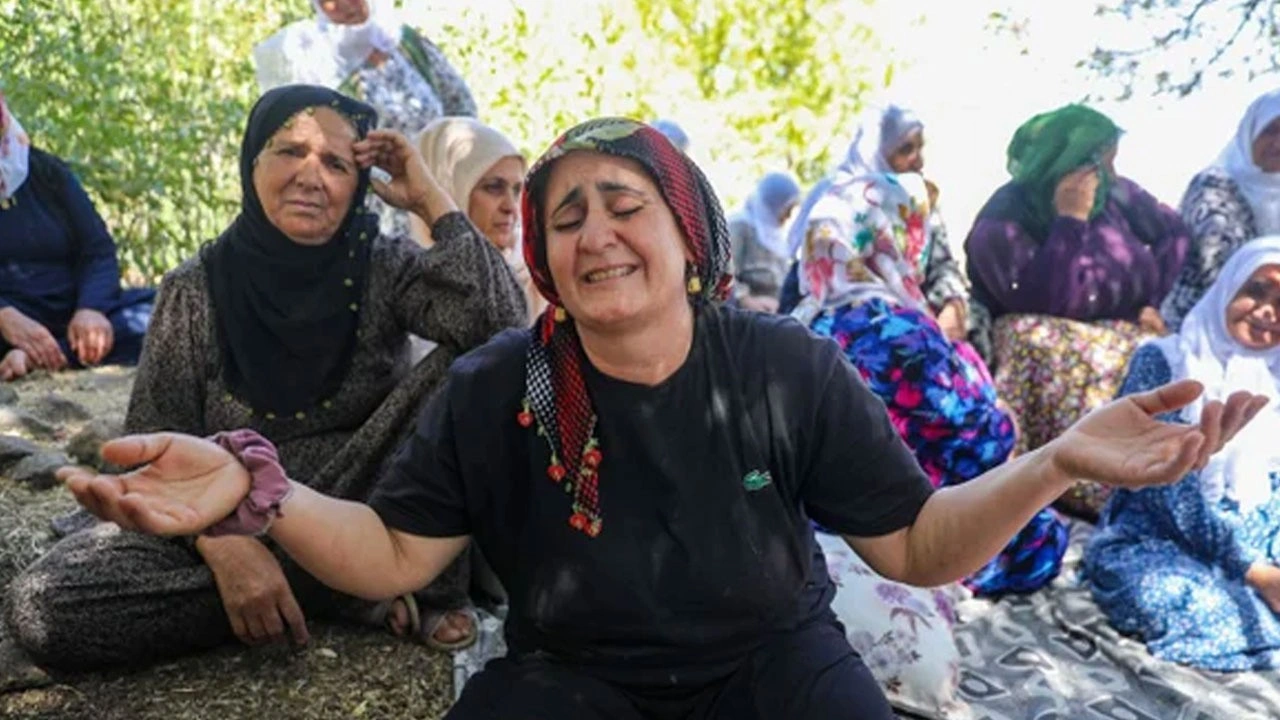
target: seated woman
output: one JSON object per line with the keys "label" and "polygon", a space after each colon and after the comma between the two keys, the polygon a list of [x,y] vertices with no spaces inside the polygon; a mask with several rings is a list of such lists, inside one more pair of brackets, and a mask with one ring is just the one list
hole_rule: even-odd
{"label": "seated woman", "polygon": [[[289,25],[254,47],[253,58],[261,91],[292,84],[314,84],[337,90],[371,105],[379,115],[379,128],[396,130],[412,138],[434,120],[446,116],[476,116],[477,108],[469,87],[442,50],[402,18],[402,12],[389,0],[311,0],[315,15]],[[370,204],[378,212],[382,232],[391,236],[409,236],[412,214],[388,207],[375,197]]]}
{"label": "seated woman", "polygon": [[[1113,164],[1120,131],[1108,117],[1078,104],[1035,116],[1017,130],[1008,150],[1008,168],[1014,180],[999,189],[981,210],[966,242],[967,268],[972,287],[975,345],[992,348],[986,358],[995,373],[997,392],[1012,407],[1021,429],[1020,449],[1034,449],[1052,440],[1084,413],[1114,397],[1126,360],[1141,340],[1164,330],[1157,308],[1180,269],[1190,240],[1180,217],[1133,182],[1117,175]],[[1104,489],[1084,484],[1059,503],[1059,508],[1092,520],[1106,498]]]}
{"label": "seated woman", "polygon": [[[1015,444],[1016,429],[1007,412],[1000,407],[986,366],[967,343],[948,340],[932,315],[920,287],[929,251],[927,188],[919,175],[872,174],[858,176],[838,175],[799,221],[806,236],[801,249],[800,289],[804,297],[793,314],[819,335],[834,339],[871,389],[885,404],[894,426],[936,488],[963,483],[1007,461]],[[1001,553],[967,581],[980,594],[1036,590],[1057,575],[1067,543],[1067,529],[1051,510],[1041,510]]]}
{"label": "seated woman", "polygon": [[1162,317],[1171,331],[1177,332],[1185,315],[1215,281],[1222,267],[1236,249],[1256,237],[1280,233],[1280,90],[1261,95],[1250,105],[1240,122],[1235,136],[1221,153],[1215,164],[1196,175],[1191,181],[1181,203],[1181,214],[1191,233],[1192,238],[1186,262],[1171,291],[1160,306]]}
{"label": "seated woman", "polygon": [[[472,118],[448,117],[431,122],[417,138],[416,142],[429,170],[459,208],[465,210],[469,219],[499,250],[524,290],[532,321],[545,307],[545,302],[534,287],[520,247],[520,199],[526,168],[524,156],[506,136],[496,130]],[[426,247],[433,244],[429,229],[422,222],[413,222],[415,238]]]}
{"label": "seated woman", "polygon": [[[813,534],[811,518],[836,531],[880,574],[897,581],[930,586],[947,583],[982,566],[1043,506],[1082,475],[1132,487],[1171,481],[1207,458],[1266,402],[1248,394],[1210,405],[1198,428],[1162,424],[1152,417],[1194,401],[1200,388],[1189,381],[1120,400],[1082,420],[1054,443],[964,484],[934,491],[882,409],[836,347],[787,319],[722,307],[730,286],[728,232],[714,193],[698,168],[654,129],[622,118],[586,121],[558,140],[527,176],[525,225],[526,257],[539,289],[553,305],[533,328],[507,332],[456,362],[369,505],[320,494],[276,465],[273,445],[250,429],[206,439],[173,433],[126,437],[104,446],[104,458],[137,469],[119,477],[70,468],[61,475],[80,502],[103,517],[152,534],[266,533],[317,578],[347,593],[373,599],[391,597],[429,582],[475,538],[509,591],[508,656],[490,662],[467,683],[448,720],[559,718],[575,720],[820,720],[890,720],[894,714],[831,612],[832,584]],[[387,138],[378,135],[357,146],[362,161],[390,164]]]}
{"label": "seated woman", "polygon": [[150,316],[154,291],[147,289],[121,290],[115,243],[87,194],[69,168],[58,158],[33,146],[0,94],[0,381],[14,380],[36,369],[57,370],[105,364],[135,364],[138,358]]}
{"label": "seated woman", "polygon": [[[872,111],[859,127],[842,163],[832,176],[820,182],[810,193],[800,214],[806,214],[810,206],[822,197],[836,176],[853,177],[878,173],[912,173],[924,177],[924,125],[911,110],[892,104]],[[928,301],[929,309],[948,338],[954,341],[965,340],[969,326],[968,286],[959,265],[953,258],[946,227],[938,206],[940,193],[936,184],[925,178],[930,211],[926,223],[929,247],[921,289]],[[793,265],[781,291],[780,312],[790,313],[799,301],[798,265]],[[790,252],[794,257],[803,243],[805,230],[800,223],[793,223],[790,234]]]}
{"label": "seated woman", "polygon": [[[1185,318],[1180,333],[1144,345],[1133,357],[1121,393],[1140,393],[1175,379],[1191,378],[1205,385],[1204,401],[1244,391],[1271,398],[1271,405],[1205,466],[1169,486],[1113,493],[1085,552],[1084,567],[1095,599],[1118,630],[1138,635],[1158,658],[1218,671],[1266,670],[1280,667],[1280,484],[1280,286],[1280,235],[1246,242],[1226,263],[1211,287]],[[1175,418],[1194,424],[1210,410],[1201,401],[1184,408]]]}
{"label": "seated woman", "polygon": [[[369,131],[375,119],[372,108],[322,87],[285,86],[262,95],[249,117],[239,163],[243,194],[240,214],[216,242],[165,276],[125,422],[129,432],[171,431],[203,435],[249,426],[276,442],[284,468],[320,493],[357,501],[368,498],[388,458],[412,427],[414,413],[456,356],[505,328],[524,324],[526,312],[521,294],[501,257],[432,180],[410,142],[393,131]],[[306,617],[325,616],[385,621],[402,630],[414,620],[412,587],[396,605],[377,606],[326,591],[295,564],[278,560],[271,544],[252,537],[198,537],[192,542],[163,541],[102,523],[66,537],[11,583],[7,631],[36,661],[59,668],[95,668],[167,658],[239,639],[250,644],[306,636]],[[387,204],[412,210],[431,225],[437,246],[428,253],[408,239],[379,236],[375,217],[362,209],[371,174],[358,163],[357,142],[370,136],[394,148],[390,184],[373,184]],[[427,589],[431,618],[419,623],[420,639],[443,647],[474,640],[473,619],[459,609],[467,602],[464,566]],[[436,341],[443,348],[410,370],[408,333]]]}
{"label": "seated woman", "polygon": [[785,225],[800,200],[800,189],[794,178],[785,173],[771,172],[761,179],[740,212],[728,219],[735,278],[734,297],[738,305],[745,309],[769,313],[777,312],[781,287],[792,260]]}

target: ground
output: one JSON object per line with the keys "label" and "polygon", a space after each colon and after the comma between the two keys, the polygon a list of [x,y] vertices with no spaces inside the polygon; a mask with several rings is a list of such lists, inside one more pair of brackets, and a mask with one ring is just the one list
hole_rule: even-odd
{"label": "ground", "polygon": [[[452,663],[450,657],[371,629],[312,625],[312,641],[306,649],[229,647],[162,666],[89,675],[54,676],[54,684],[40,689],[5,693],[4,668],[0,666],[0,717],[8,719],[195,720],[221,718],[440,718],[452,696]],[[107,368],[83,372],[38,375],[0,387],[0,443],[18,437],[36,442],[41,452],[74,455],[82,451],[85,427],[102,431],[121,424],[133,376],[129,369]],[[49,544],[48,519],[75,506],[63,488],[37,489],[13,479],[19,472],[0,444],[0,589]]]}

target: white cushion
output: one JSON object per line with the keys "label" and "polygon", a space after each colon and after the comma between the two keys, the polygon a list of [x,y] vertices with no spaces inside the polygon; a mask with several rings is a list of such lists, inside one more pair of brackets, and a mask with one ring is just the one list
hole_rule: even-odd
{"label": "white cushion", "polygon": [[969,707],[958,696],[960,656],[951,630],[956,620],[955,605],[969,597],[969,591],[957,584],[931,589],[917,588],[890,581],[878,575],[838,536],[817,533],[818,541],[824,551],[829,572],[838,589],[832,607],[845,628],[851,645],[860,654],[893,706],[924,717],[951,720],[965,720],[972,717]]}

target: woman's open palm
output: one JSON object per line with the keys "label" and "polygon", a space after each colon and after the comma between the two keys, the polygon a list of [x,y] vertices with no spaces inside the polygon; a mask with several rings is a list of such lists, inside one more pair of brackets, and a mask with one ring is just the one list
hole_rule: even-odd
{"label": "woman's open palm", "polygon": [[1052,443],[1056,446],[1052,456],[1059,470],[1073,478],[1093,480],[1108,485],[1133,488],[1174,482],[1193,469],[1202,468],[1211,456],[1222,448],[1268,401],[1266,397],[1240,392],[1231,395],[1225,403],[1217,401],[1206,403],[1197,426],[1157,421],[1156,416],[1178,410],[1194,401],[1204,389],[1196,381],[1184,380],[1143,393],[1126,396],[1093,411],[1077,422]]}
{"label": "woman's open palm", "polygon": [[250,474],[234,456],[212,441],[173,432],[123,437],[105,444],[101,450],[104,461],[123,466],[141,466],[130,472],[118,475],[97,474],[90,469],[75,467],[60,469],[59,476],[83,506],[95,515],[129,529],[160,535],[183,535],[196,534],[230,515],[249,491]]}

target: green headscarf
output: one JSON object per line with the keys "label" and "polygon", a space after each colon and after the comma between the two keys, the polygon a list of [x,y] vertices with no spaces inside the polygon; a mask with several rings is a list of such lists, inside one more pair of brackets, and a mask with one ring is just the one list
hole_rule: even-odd
{"label": "green headscarf", "polygon": [[[1109,117],[1084,105],[1072,104],[1055,110],[1036,115],[1017,129],[1007,149],[1007,168],[1016,183],[1023,186],[1033,219],[1047,228],[1057,214],[1054,202],[1054,195],[1059,181],[1068,174],[1084,166],[1099,162],[1103,154],[1118,141],[1121,131]],[[1098,188],[1090,218],[1096,217],[1103,209],[1114,180],[1108,172],[1100,172]]]}

